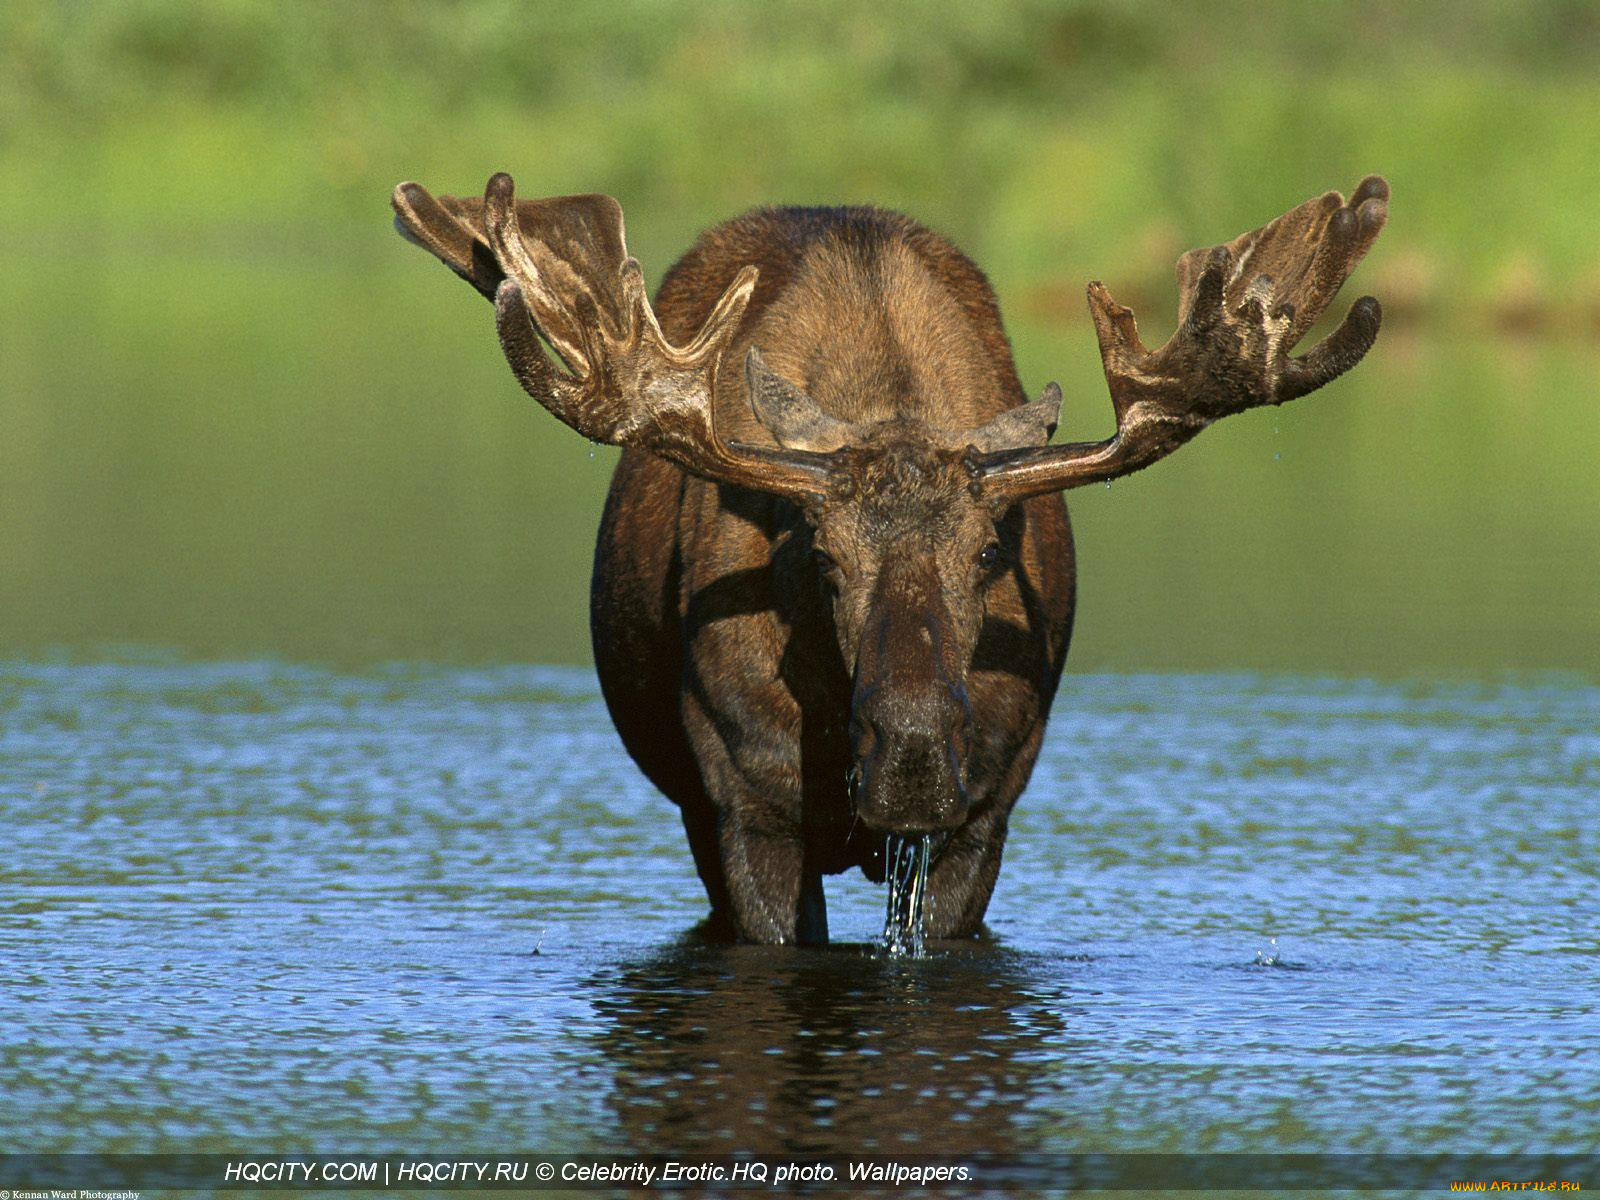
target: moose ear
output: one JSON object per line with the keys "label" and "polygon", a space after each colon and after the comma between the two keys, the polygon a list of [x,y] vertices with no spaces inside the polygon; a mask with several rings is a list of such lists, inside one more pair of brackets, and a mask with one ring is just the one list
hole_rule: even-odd
{"label": "moose ear", "polygon": [[967,431],[956,440],[960,443],[973,446],[982,454],[1041,447],[1048,443],[1058,423],[1063,394],[1058,384],[1051,382],[1046,386],[1039,400],[1010,409],[983,425]]}
{"label": "moose ear", "polygon": [[853,426],[829,414],[801,391],[771,370],[765,363],[758,349],[752,347],[746,357],[746,378],[749,401],[756,417],[784,449],[828,453],[855,441]]}

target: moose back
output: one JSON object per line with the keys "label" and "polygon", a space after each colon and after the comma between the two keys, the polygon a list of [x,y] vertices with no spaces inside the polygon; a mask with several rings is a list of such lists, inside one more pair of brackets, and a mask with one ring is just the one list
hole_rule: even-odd
{"label": "moose back", "polygon": [[945,239],[903,216],[871,208],[761,209],[708,231],[667,274],[652,306],[624,241],[621,207],[606,195],[517,201],[509,176],[495,175],[482,197],[436,197],[412,182],[394,190],[398,227],[494,302],[501,346],[520,384],[557,418],[592,440],[624,447],[601,524],[592,580],[591,627],[602,690],[623,742],[644,773],[679,807],[717,935],[764,943],[826,941],[823,876],[856,867],[881,882],[891,839],[929,836],[936,847],[926,888],[925,931],[934,938],[966,937],[979,929],[999,870],[1010,813],[1033,768],[1072,631],[1076,564],[1063,490],[1128,474],[1164,457],[1221,416],[1306,395],[1351,368],[1375,341],[1381,313],[1374,298],[1357,300],[1341,325],[1300,358],[1290,354],[1382,230],[1389,192],[1382,178],[1366,178],[1348,200],[1331,191],[1228,243],[1187,253],[1177,263],[1181,321],[1166,345],[1147,350],[1130,313],[1096,282],[1087,291],[1117,422],[1102,442],[1051,444],[1062,397],[1055,383],[1027,403],[993,293],[982,273]]}

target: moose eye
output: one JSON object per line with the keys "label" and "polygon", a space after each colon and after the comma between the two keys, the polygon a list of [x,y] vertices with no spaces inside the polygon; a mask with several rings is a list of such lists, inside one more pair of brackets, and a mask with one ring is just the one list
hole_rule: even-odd
{"label": "moose eye", "polygon": [[995,570],[1000,564],[1002,556],[1002,551],[998,542],[990,542],[980,551],[977,557],[977,564],[982,571],[989,572]]}
{"label": "moose eye", "polygon": [[819,571],[825,576],[833,575],[838,569],[838,563],[825,551],[814,547],[812,554],[813,560]]}

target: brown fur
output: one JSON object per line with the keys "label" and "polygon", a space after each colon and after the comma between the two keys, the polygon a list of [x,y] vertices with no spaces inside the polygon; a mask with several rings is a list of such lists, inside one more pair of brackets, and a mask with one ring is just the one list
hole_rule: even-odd
{"label": "brown fur", "polygon": [[[855,760],[852,684],[863,634],[877,613],[885,645],[869,656],[889,692],[910,709],[938,692],[940,680],[960,682],[973,714],[966,757],[968,802],[934,866],[927,918],[931,936],[969,935],[980,924],[999,864],[1009,813],[1031,770],[1066,650],[1073,604],[1073,551],[1065,506],[1053,495],[1017,505],[997,523],[1004,559],[992,579],[977,580],[971,561],[998,530],[987,505],[974,495],[961,453],[932,444],[921,422],[952,429],[976,425],[1021,402],[1022,393],[992,293],[980,272],[946,242],[904,217],[869,209],[760,211],[710,231],[666,276],[655,305],[667,337],[681,344],[694,334],[739,267],[754,261],[761,279],[728,358],[739,361],[748,345],[831,414],[854,423],[883,423],[838,474],[843,483],[810,514],[789,500],[698,480],[645,451],[626,450],[612,488],[596,552],[591,617],[602,688],[625,743],[646,774],[679,805],[718,928],[761,942],[825,939],[820,876],[858,866],[881,879],[884,831],[857,820],[846,781]],[[716,397],[718,427],[734,441],[772,441],[750,412],[741,375],[723,375]],[[811,556],[819,537],[855,585],[835,599]]]}

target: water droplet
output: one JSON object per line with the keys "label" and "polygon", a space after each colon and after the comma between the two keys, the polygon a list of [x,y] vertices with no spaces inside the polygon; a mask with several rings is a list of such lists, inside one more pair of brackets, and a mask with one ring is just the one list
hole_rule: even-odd
{"label": "water droplet", "polygon": [[924,904],[931,857],[932,835],[924,835],[918,838],[899,837],[891,834],[886,837],[884,853],[888,886],[888,899],[883,940],[888,953],[895,956],[922,957],[925,953],[924,930]]}
{"label": "water droplet", "polygon": [[1112,486],[1112,480],[1109,479],[1105,481],[1105,486],[1107,490],[1110,490]]}
{"label": "water droplet", "polygon": [[1274,452],[1274,461],[1281,461],[1281,452]]}
{"label": "water droplet", "polygon": [[597,456],[597,450],[592,447],[588,451],[588,458],[593,461]]}

